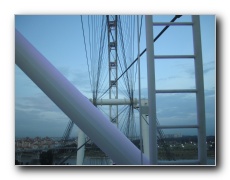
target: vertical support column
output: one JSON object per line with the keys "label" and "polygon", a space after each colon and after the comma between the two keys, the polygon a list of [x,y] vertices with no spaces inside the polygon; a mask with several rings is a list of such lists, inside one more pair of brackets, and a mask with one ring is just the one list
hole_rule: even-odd
{"label": "vertical support column", "polygon": [[151,15],[147,15],[145,16],[146,26],[146,37],[147,57],[147,69],[148,89],[148,95],[149,113],[148,111],[149,117],[149,142],[150,160],[150,164],[156,165],[158,160],[157,155],[157,132],[156,113],[156,98],[155,79],[155,73],[154,58],[153,39],[153,24],[152,17]]}
{"label": "vertical support column", "polygon": [[[111,16],[111,18],[108,14],[106,17],[107,19],[108,37],[108,55],[109,73],[109,86],[113,86],[109,89],[109,99],[118,99],[118,82],[116,81],[118,76],[117,63],[117,15],[115,16]],[[111,120],[116,117],[116,124],[118,127],[118,116],[117,118],[118,112],[118,106],[116,105],[111,105],[109,106],[109,110],[110,120]],[[115,91],[115,98],[112,93],[112,92],[113,88]],[[114,113],[115,110],[115,115]]]}
{"label": "vertical support column", "polygon": [[[137,15],[137,33],[138,45],[137,50],[138,48],[138,86],[139,92],[138,90],[139,100],[139,114],[140,130],[140,142],[141,158],[141,162],[143,162],[143,160],[142,153],[144,152],[143,147],[143,137],[142,132],[143,134],[143,128],[142,124],[143,120],[142,113],[141,96],[141,83],[140,78],[141,80],[140,75],[141,77],[140,68],[140,39],[139,24],[139,15]],[[149,156],[148,157],[149,159]]]}
{"label": "vertical support column", "polygon": [[[117,32],[118,28],[117,30],[117,15],[115,15],[115,39],[116,43],[115,47],[116,45],[115,52],[116,50],[115,55],[116,70],[116,81],[117,79],[118,77],[118,68],[117,63],[118,65],[117,61],[118,55],[117,49],[118,45],[117,36],[118,35]],[[116,116],[115,114],[116,118],[116,124],[118,128],[118,105],[116,105]],[[115,99],[118,99],[118,81],[117,81],[116,82],[116,95]]]}
{"label": "vertical support column", "polygon": [[[111,86],[111,67],[110,60],[111,62],[110,57],[110,50],[111,52],[110,47],[110,33],[111,29],[110,31],[109,20],[109,15],[106,16],[107,20],[107,29],[108,33],[107,31],[108,35],[107,33],[108,45],[108,64],[109,68],[108,66],[109,70],[109,86]],[[110,104],[109,107],[109,114],[110,122],[112,118],[111,117],[111,110],[112,106]],[[109,90],[109,99],[111,99],[111,87]]]}
{"label": "vertical support column", "polygon": [[192,16],[193,26],[193,38],[194,44],[195,64],[195,77],[197,93],[196,95],[197,107],[198,130],[198,158],[201,164],[203,165],[207,164],[207,158],[206,139],[206,129],[205,110],[204,91],[203,72],[202,52],[201,40],[200,23],[200,19],[198,15],[194,15],[196,16]]}
{"label": "vertical support column", "polygon": [[82,165],[83,163],[85,150],[85,146],[81,147],[82,146],[85,142],[85,134],[79,127],[78,136],[78,143],[77,148],[82,147],[77,151],[77,165]]}
{"label": "vertical support column", "polygon": [[149,127],[148,110],[148,100],[142,100],[141,103],[141,129],[143,141],[143,151],[145,155],[149,158],[150,158],[149,143]]}
{"label": "vertical support column", "polygon": [[148,119],[148,115],[146,114],[142,114],[142,118],[141,122],[142,126],[141,125],[142,130],[143,144],[143,151],[145,155],[149,158],[150,158],[149,143],[149,127],[148,123],[149,123]]}

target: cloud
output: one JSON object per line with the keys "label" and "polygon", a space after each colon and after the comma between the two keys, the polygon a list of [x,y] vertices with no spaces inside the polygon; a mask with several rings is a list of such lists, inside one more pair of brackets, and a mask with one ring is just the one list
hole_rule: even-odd
{"label": "cloud", "polygon": [[16,97],[15,102],[16,100],[16,109],[20,109],[20,108],[25,110],[26,108],[26,111],[29,111],[34,109],[42,111],[58,111],[59,109],[45,94],[41,92],[42,93],[37,93],[32,95],[34,96],[30,96],[26,97],[27,96],[21,97]]}
{"label": "cloud", "polygon": [[31,97],[17,98],[16,96],[15,113],[15,133],[16,137],[29,136],[48,136],[46,135],[55,136],[62,136],[69,120],[69,118],[44,94],[38,94],[35,96]]}
{"label": "cloud", "polygon": [[80,68],[82,67],[74,67],[60,66],[58,69],[70,82],[71,83],[82,93],[87,96],[88,95],[92,96],[89,77],[88,72],[82,69]]}
{"label": "cloud", "polygon": [[[197,124],[196,100],[196,95],[192,93],[174,93],[172,94],[168,93],[166,94],[158,94],[156,95],[156,99],[157,117],[161,125],[193,125]],[[214,88],[209,90],[205,90],[205,107],[206,121],[206,125],[207,135],[214,135],[215,131],[215,92]],[[142,96],[143,97],[147,98],[147,88],[143,88],[142,90],[141,88]],[[135,97],[138,97],[138,94],[136,92]],[[169,133],[174,131],[172,131],[166,130]],[[195,132],[192,129],[191,133]],[[182,132],[186,133],[186,130]]]}
{"label": "cloud", "polygon": [[[20,137],[25,136],[62,136],[69,120],[69,119],[48,97],[19,69],[16,65],[15,70],[15,82],[16,86],[15,93],[15,135]],[[88,77],[87,73],[83,71],[76,68],[71,68],[63,66],[57,67],[61,73],[71,82],[84,94],[88,97],[91,93],[90,86],[88,82]]]}
{"label": "cloud", "polygon": [[[41,93],[37,93],[32,96],[24,97],[16,97],[15,112],[15,132],[16,136],[62,136],[69,120],[69,119],[45,94]],[[195,94],[157,94],[157,116],[159,121],[161,125],[166,125],[170,124],[174,125],[191,124],[196,124],[196,101]],[[207,135],[213,135],[215,131],[215,89],[205,90],[206,119],[207,129]],[[147,97],[147,90],[145,87],[142,91],[142,97]],[[79,79],[78,83],[84,83],[84,77]],[[135,97],[138,97],[138,91],[135,91]],[[107,113],[108,108],[103,108]],[[164,131],[169,133],[174,131]],[[187,133],[184,130],[183,133]]]}
{"label": "cloud", "polygon": [[160,78],[156,80],[159,81],[166,81],[174,79],[178,79],[182,77],[183,76],[169,76],[171,77]]}

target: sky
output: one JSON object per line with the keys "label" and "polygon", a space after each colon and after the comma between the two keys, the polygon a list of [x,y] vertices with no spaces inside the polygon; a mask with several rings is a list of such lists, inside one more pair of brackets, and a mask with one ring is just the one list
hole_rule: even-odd
{"label": "sky", "polygon": [[[88,98],[92,98],[92,96],[85,51],[83,34],[81,26],[81,20],[80,16],[69,15],[61,16],[57,15],[53,16],[39,15],[35,16],[29,15],[15,15],[15,28],[20,32],[77,88]],[[63,134],[69,120],[59,109],[15,64],[15,137],[31,137],[42,136],[61,137]],[[215,15],[200,15],[202,45],[205,95],[206,126],[207,135],[215,135],[215,103],[216,75],[215,70],[216,62],[215,58],[216,54],[215,49]],[[157,117],[161,125],[172,124],[196,124],[196,100],[194,94],[164,94],[156,96],[157,112]],[[194,65],[193,60],[183,59],[177,60],[155,60],[156,74],[156,89],[191,89],[195,88],[194,69]],[[154,53],[157,55],[178,55],[193,54],[192,27],[170,27],[154,44]],[[147,76],[146,55],[141,56],[141,94],[142,98],[147,98]],[[135,47],[132,53],[127,53],[128,65],[136,58],[137,50],[137,42],[133,40]],[[162,21],[168,22],[175,16],[153,16],[153,21],[157,22]],[[144,17],[143,22],[140,49],[141,51],[146,48],[145,39]],[[165,131],[165,134],[169,133],[196,134],[195,130],[176,131]],[[182,17],[177,21],[191,21],[191,17],[187,15]],[[85,27],[85,32],[87,37],[87,17],[84,15],[83,20]],[[138,98],[138,83],[136,82],[134,86],[135,89],[134,96]],[[154,38],[159,33],[162,27],[156,27],[154,30]],[[72,132],[72,136],[76,136],[77,130],[76,125]],[[108,70],[104,69],[104,77],[106,77]],[[137,79],[137,75],[133,73],[133,80]],[[136,72],[136,65],[133,66],[133,72]],[[90,61],[90,67],[93,67],[93,61]],[[124,99],[125,95],[121,93],[120,97]],[[106,89],[106,82],[103,88]],[[124,86],[120,89],[124,90]]]}
{"label": "sky", "polygon": [[[217,28],[216,33],[217,43],[216,47],[217,51],[217,83],[216,88],[219,88],[216,108],[219,110],[217,114],[218,124],[217,141],[219,146],[217,156],[218,159],[217,164],[220,168],[211,169],[204,169],[198,172],[196,168],[181,171],[180,169],[170,168],[166,170],[172,173],[163,173],[158,169],[151,169],[143,171],[128,171],[116,173],[111,169],[101,173],[99,169],[88,171],[73,169],[68,170],[64,167],[63,172],[59,167],[58,171],[50,169],[44,173],[38,173],[37,169],[30,169],[26,176],[41,178],[53,177],[55,171],[56,179],[63,179],[66,175],[76,177],[75,175],[84,177],[87,176],[93,177],[97,176],[101,179],[111,177],[111,171],[117,178],[124,177],[127,172],[127,177],[132,177],[138,179],[144,176],[157,177],[164,179],[168,179],[167,174],[171,179],[174,174],[177,179],[184,179],[185,175],[189,179],[199,178],[203,175],[210,179],[215,179],[228,174],[229,153],[229,146],[227,143],[229,122],[228,104],[229,94],[228,78],[229,68],[228,54],[229,32],[229,13],[227,1],[215,1],[211,2],[207,0],[199,1],[199,4],[193,1],[180,2],[179,0],[173,1],[164,0],[155,2],[149,1],[133,1],[131,6],[129,1],[123,1],[89,0],[82,1],[77,4],[75,0],[61,1],[49,1],[41,0],[32,2],[25,0],[17,1],[7,0],[2,0],[0,8],[0,19],[1,25],[0,32],[1,40],[0,46],[2,50],[1,55],[2,60],[0,61],[2,69],[1,72],[2,82],[7,86],[1,88],[1,110],[2,119],[1,123],[2,131],[2,142],[5,148],[1,148],[1,152],[4,163],[2,167],[4,167],[4,171],[7,176],[12,176],[18,179],[25,179],[25,169],[23,169],[13,166],[14,162],[14,144],[15,106],[14,100],[16,100],[14,93],[15,86],[14,45],[14,30],[15,26],[14,20],[15,14],[99,14],[103,13],[106,14],[110,13],[117,14],[132,14],[134,13],[141,14],[201,14],[216,15],[217,21]],[[214,72],[213,74],[208,82],[212,82],[215,77]],[[206,28],[206,36],[211,32],[209,28]],[[206,40],[206,47],[210,45]],[[205,84],[207,87],[207,78]]]}

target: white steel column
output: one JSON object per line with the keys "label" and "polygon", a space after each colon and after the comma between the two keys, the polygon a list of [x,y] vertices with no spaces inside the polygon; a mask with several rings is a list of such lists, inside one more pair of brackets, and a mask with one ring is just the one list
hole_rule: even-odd
{"label": "white steel column", "polygon": [[77,165],[82,165],[83,163],[85,150],[85,146],[81,146],[85,143],[85,137],[86,137],[84,132],[79,128],[78,133],[78,144],[77,148],[81,147],[77,152]]}
{"label": "white steel column", "polygon": [[206,139],[206,129],[205,110],[204,91],[203,72],[202,52],[201,39],[200,24],[200,20],[198,15],[194,15],[196,16],[192,16],[193,26],[193,37],[194,45],[195,65],[195,73],[196,85],[197,93],[196,97],[197,105],[197,109],[198,129],[198,158],[200,162],[200,164],[204,165],[207,164],[207,158]]}
{"label": "white steel column", "polygon": [[[71,120],[89,136],[89,138],[117,164],[124,165],[141,165],[140,154],[140,150],[122,133],[83,95],[44,57],[31,43],[27,41],[21,33],[16,30],[15,33],[15,62],[30,79],[53,101]],[[143,154],[143,164],[149,164],[149,160]]]}
{"label": "white steel column", "polygon": [[148,109],[148,100],[141,100],[141,110],[140,114],[141,118],[141,133],[142,133],[141,135],[143,139],[143,151],[145,155],[149,158],[150,158],[149,143],[149,126]]}
{"label": "white steel column", "polygon": [[[137,100],[135,97],[132,102],[131,100],[130,102],[130,99],[97,99],[94,103],[97,105],[129,105],[134,104],[132,105],[137,105]],[[92,102],[93,102],[93,99],[88,99]]]}
{"label": "white steel column", "polygon": [[143,128],[142,123],[143,119],[142,116],[141,97],[141,83],[140,76],[141,78],[140,65],[140,39],[139,24],[139,15],[137,15],[137,33],[138,45],[137,49],[138,47],[138,89],[139,89],[138,93],[139,97],[139,114],[140,130],[140,142],[141,158],[141,163],[142,161],[142,153],[144,152],[143,147],[143,137],[142,135],[143,131],[142,127]]}
{"label": "white steel column", "polygon": [[142,131],[143,145],[143,151],[145,155],[149,158],[150,158],[149,143],[149,134],[148,115],[146,114],[140,114],[142,115],[141,124]]}
{"label": "white steel column", "polygon": [[156,113],[156,98],[155,79],[155,73],[154,58],[153,39],[153,22],[152,17],[151,15],[147,15],[145,16],[146,24],[146,37],[147,57],[147,69],[148,89],[148,97],[149,113],[148,111],[149,117],[149,132],[150,160],[150,164],[156,165],[158,159],[157,154],[158,156],[157,147],[157,132]]}

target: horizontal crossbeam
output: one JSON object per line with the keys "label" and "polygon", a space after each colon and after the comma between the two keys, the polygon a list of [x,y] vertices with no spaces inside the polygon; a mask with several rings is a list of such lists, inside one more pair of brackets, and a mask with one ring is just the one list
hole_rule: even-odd
{"label": "horizontal crossbeam", "polygon": [[[135,98],[135,100],[134,98],[132,102],[130,99],[97,99],[95,102],[96,105],[128,105],[132,104],[137,105],[138,100]],[[93,102],[93,99],[88,99],[92,102]]]}
{"label": "horizontal crossbeam", "polygon": [[156,93],[195,93],[198,91],[195,89],[168,89],[164,90],[156,90]]}
{"label": "horizontal crossbeam", "polygon": [[195,55],[156,55],[155,54],[154,59],[188,59],[195,58]]}
{"label": "horizontal crossbeam", "polygon": [[198,128],[198,125],[158,125],[157,128],[160,129],[172,129],[187,128]]}

